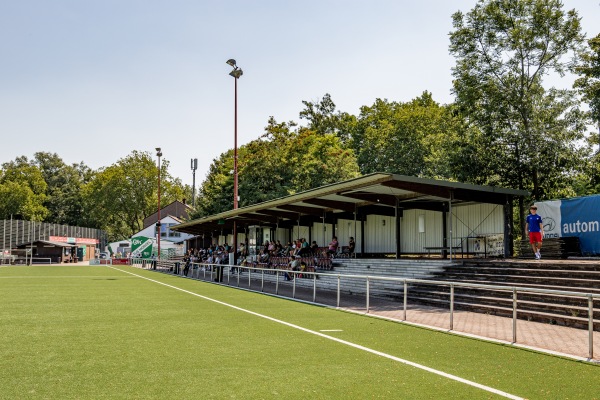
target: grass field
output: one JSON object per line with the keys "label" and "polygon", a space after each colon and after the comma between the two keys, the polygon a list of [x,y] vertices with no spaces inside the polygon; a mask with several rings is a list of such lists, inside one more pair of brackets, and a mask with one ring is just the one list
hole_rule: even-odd
{"label": "grass field", "polygon": [[[45,266],[41,267],[0,267],[0,399],[146,399],[274,398],[289,399],[383,398],[404,399],[475,399],[504,398],[501,394],[468,384],[472,382],[517,397],[536,399],[600,399],[600,366],[341,311],[128,267],[92,267]],[[418,364],[408,366],[403,360]]]}

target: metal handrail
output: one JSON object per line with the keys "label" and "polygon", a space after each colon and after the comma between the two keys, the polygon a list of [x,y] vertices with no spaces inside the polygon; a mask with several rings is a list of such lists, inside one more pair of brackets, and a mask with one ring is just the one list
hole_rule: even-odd
{"label": "metal handrail", "polygon": [[[196,279],[200,279],[200,267],[210,267],[211,280],[215,271],[214,267],[225,268],[229,267],[227,275],[228,282],[230,282],[232,268],[237,268],[237,286],[240,287],[240,270],[246,270],[261,273],[261,293],[264,286],[264,274],[267,272],[276,276],[276,295],[279,291],[279,276],[286,273],[291,274],[295,277],[299,274],[312,276],[313,286],[313,303],[316,303],[316,287],[317,277],[331,277],[337,279],[337,307],[339,307],[341,287],[340,282],[342,278],[362,279],[366,280],[366,314],[370,310],[370,285],[372,281],[389,281],[403,283],[403,321],[407,321],[407,296],[409,284],[423,284],[439,286],[445,286],[450,288],[450,330],[453,330],[454,306],[454,291],[456,287],[463,287],[502,291],[512,293],[512,342],[517,344],[517,324],[518,304],[517,297],[518,293],[527,293],[548,294],[579,298],[588,300],[588,326],[589,360],[593,360],[593,342],[594,312],[593,303],[595,299],[600,299],[600,294],[582,292],[566,291],[515,286],[488,285],[482,284],[408,278],[389,277],[369,275],[346,274],[310,271],[295,271],[287,269],[269,268],[264,268],[256,266],[242,266],[226,264],[202,263],[193,262],[192,279],[194,275],[194,270],[198,271]],[[161,260],[157,263],[173,267],[175,263],[180,261]],[[292,296],[295,297],[296,287],[296,280],[294,278]],[[249,273],[248,282],[248,288],[252,287]],[[142,264],[132,258],[132,264]]]}

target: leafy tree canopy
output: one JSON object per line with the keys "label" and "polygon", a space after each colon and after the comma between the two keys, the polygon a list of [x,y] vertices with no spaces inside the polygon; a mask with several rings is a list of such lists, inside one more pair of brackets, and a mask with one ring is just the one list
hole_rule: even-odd
{"label": "leafy tree canopy", "polygon": [[[357,177],[359,173],[353,151],[344,147],[339,137],[334,134],[317,132],[308,128],[295,129],[296,123],[279,123],[271,116],[263,135],[239,149],[239,185],[240,207],[282,197],[323,185]],[[233,151],[228,151],[213,161],[208,174],[200,189],[201,194],[195,217],[213,214],[231,209],[233,205]]]}
{"label": "leafy tree canopy", "polygon": [[92,175],[92,171],[82,163],[78,164],[68,165],[55,153],[39,152],[34,154],[34,163],[40,170],[47,185],[46,198],[44,205],[49,211],[49,215],[46,219],[47,222],[80,226],[84,224],[84,214],[83,205],[82,186],[90,180]]}
{"label": "leafy tree canopy", "polygon": [[[457,110],[466,120],[470,127],[462,135],[466,150],[454,161],[465,160],[461,163],[467,171],[461,176],[468,181],[484,178],[482,183],[496,183],[505,186],[531,190],[534,199],[541,199],[558,194],[555,189],[564,185],[564,179],[579,167],[573,162],[582,159],[576,144],[583,136],[585,117],[578,109],[578,104],[570,91],[547,90],[543,85],[543,77],[551,72],[562,74],[572,65],[574,57],[581,51],[583,39],[579,19],[575,10],[564,12],[560,0],[480,0],[468,14],[458,12],[453,15],[454,30],[450,34],[450,51],[456,58],[456,65],[453,70]],[[519,214],[523,214],[523,202]]]}
{"label": "leafy tree canopy", "polygon": [[[130,155],[99,171],[84,187],[85,206],[89,213],[92,220],[99,224],[99,228],[106,230],[112,240],[116,240],[128,237],[143,228],[143,219],[157,211],[158,197],[158,174],[157,167],[150,153],[133,151]],[[161,164],[161,207],[173,201],[182,199],[184,189],[178,179],[173,179],[168,172],[169,161],[163,160]]]}
{"label": "leafy tree canopy", "polygon": [[407,103],[391,102],[378,98],[372,106],[363,106],[358,117],[344,127],[348,131],[349,145],[356,152],[361,173],[386,172],[412,176],[450,178],[444,150],[450,150],[446,145],[456,134],[458,123],[450,108],[436,103],[429,92],[425,92],[420,96]]}
{"label": "leafy tree canopy", "polygon": [[13,161],[2,164],[0,172],[0,218],[7,219],[11,217],[29,219],[38,221],[42,221],[48,215],[48,211],[44,204],[47,186],[42,174],[38,167],[28,160],[27,157],[18,157]]}

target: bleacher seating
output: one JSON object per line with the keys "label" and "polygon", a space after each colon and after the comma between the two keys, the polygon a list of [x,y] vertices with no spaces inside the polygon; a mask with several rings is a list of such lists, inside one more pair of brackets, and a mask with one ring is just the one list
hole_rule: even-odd
{"label": "bleacher seating", "polygon": [[[455,309],[460,309],[506,316],[512,316],[512,292],[509,287],[525,287],[575,292],[600,294],[600,262],[578,262],[561,261],[554,262],[516,261],[472,260],[445,266],[443,270],[433,274],[431,280],[460,282],[501,286],[506,286],[507,290],[495,290],[458,287],[454,288]],[[580,297],[574,297],[551,294],[518,293],[518,313],[520,318],[555,324],[586,328],[588,321],[588,308],[587,299]],[[418,303],[445,307],[449,306],[449,287],[415,284],[410,286],[408,293],[409,299]],[[600,305],[596,304],[594,319],[600,319]]]}

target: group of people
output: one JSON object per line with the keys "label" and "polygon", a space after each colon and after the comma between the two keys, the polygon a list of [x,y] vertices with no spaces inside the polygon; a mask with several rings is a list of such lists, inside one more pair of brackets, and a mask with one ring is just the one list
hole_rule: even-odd
{"label": "group of people", "polygon": [[192,263],[201,263],[210,265],[215,264],[225,265],[229,264],[229,254],[232,248],[226,243],[223,245],[213,245],[205,249],[189,249],[184,256],[182,260],[184,264],[183,274],[187,276]]}
{"label": "group of people", "polygon": [[[325,249],[319,247],[316,240],[309,244],[305,238],[299,238],[293,241],[290,241],[283,245],[280,240],[265,241],[259,250],[256,259],[257,263],[269,264],[272,257],[285,257],[289,258],[289,268],[298,271],[302,271],[301,259],[304,257],[324,257],[335,258],[339,253],[339,243],[335,235]],[[229,264],[229,254],[234,250],[226,243],[220,245],[214,244],[205,249],[189,249],[184,256],[182,261],[184,265],[183,273],[187,275],[193,263],[212,264]],[[237,254],[240,265],[244,265],[249,255],[248,247],[246,243],[241,243],[237,250]],[[355,242],[353,237],[350,237],[348,245],[343,252],[347,254],[353,254],[355,250]],[[306,263],[304,263],[304,269],[306,269]]]}
{"label": "group of people", "polygon": [[310,245],[305,238],[299,238],[292,242],[289,240],[285,246],[278,240],[269,242],[267,240],[259,250],[259,259],[267,260],[271,257],[278,257],[276,256],[285,257],[306,256],[314,254],[318,251],[319,247],[314,240]]}
{"label": "group of people", "polygon": [[[314,240],[310,245],[305,238],[299,238],[294,241],[288,241],[285,246],[278,240],[264,242],[259,251],[258,257],[258,261],[263,263],[267,262],[272,257],[296,257],[317,256],[315,257],[327,256],[333,258],[339,254],[339,243],[335,235],[324,251]],[[350,237],[348,246],[344,249],[343,253],[349,254],[353,254],[355,250],[355,242],[353,237]],[[243,258],[246,255],[240,254]]]}
{"label": "group of people", "polygon": [[[339,253],[339,243],[335,235],[324,252],[314,240],[310,245],[305,238],[299,238],[294,241],[289,241],[285,246],[278,240],[264,242],[259,251],[256,261],[261,264],[270,264],[271,257],[288,257],[288,269],[295,271],[304,271],[308,268],[302,257],[323,257],[335,258]],[[226,243],[222,245],[215,244],[205,249],[189,249],[183,258],[184,266],[183,273],[187,276],[192,263],[214,264],[229,265],[229,254],[233,249]],[[531,205],[529,214],[526,219],[527,232],[529,236],[529,240],[536,259],[541,259],[541,252],[543,233],[543,220],[537,213],[537,206]],[[237,253],[240,264],[245,266],[249,253],[246,243],[241,243]],[[349,255],[354,253],[356,244],[354,238],[350,236],[348,244],[343,253]],[[287,281],[293,279],[293,274],[284,273]]]}

